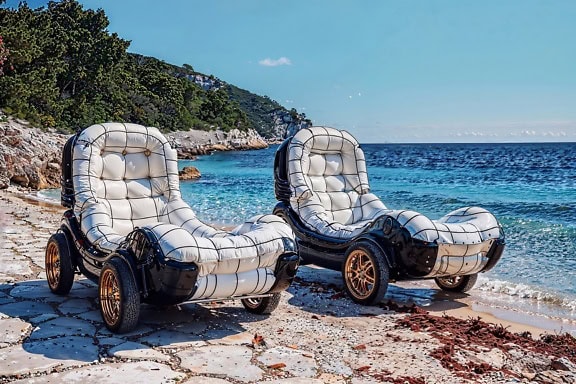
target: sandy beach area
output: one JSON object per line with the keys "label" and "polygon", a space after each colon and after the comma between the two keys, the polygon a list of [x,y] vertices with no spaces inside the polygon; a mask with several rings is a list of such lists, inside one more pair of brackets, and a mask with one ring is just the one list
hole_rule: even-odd
{"label": "sandy beach area", "polygon": [[[571,336],[561,333],[562,323],[545,322],[488,308],[476,311],[474,300],[468,296],[442,293],[426,282],[391,284],[386,300],[378,306],[364,307],[355,304],[344,295],[340,274],[309,265],[301,267],[297,279],[284,295],[279,307],[269,318],[247,314],[239,302],[214,303],[201,305],[186,304],[163,310],[143,305],[138,330],[126,335],[112,335],[103,326],[95,299],[97,286],[79,275],[68,298],[57,297],[48,290],[44,273],[44,248],[49,236],[57,230],[63,208],[33,199],[21,192],[2,190],[0,197],[0,382],[39,383],[81,380],[85,383],[121,382],[122,378],[131,378],[133,382],[257,383],[447,383],[576,383],[576,344]],[[74,345],[87,356],[47,353],[60,346],[64,349]],[[70,338],[65,346],[57,342],[62,338]]]}

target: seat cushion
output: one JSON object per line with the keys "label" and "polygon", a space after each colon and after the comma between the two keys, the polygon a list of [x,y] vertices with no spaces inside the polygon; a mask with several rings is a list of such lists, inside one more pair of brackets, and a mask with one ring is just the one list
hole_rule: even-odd
{"label": "seat cushion", "polygon": [[387,208],[375,195],[370,193],[366,169],[364,154],[355,138],[347,132],[327,127],[311,127],[300,131],[292,138],[288,151],[288,173],[292,191],[291,206],[310,229],[327,236],[339,238],[351,238],[358,234]]}

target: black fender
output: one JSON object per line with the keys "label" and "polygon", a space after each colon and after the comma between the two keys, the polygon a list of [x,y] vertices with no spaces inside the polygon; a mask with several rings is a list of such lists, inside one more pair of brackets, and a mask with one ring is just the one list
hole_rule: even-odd
{"label": "black fender", "polygon": [[396,265],[394,250],[393,246],[390,243],[389,245],[386,239],[369,232],[370,233],[365,233],[356,238],[353,243],[356,243],[360,241],[366,241],[371,243],[380,249],[384,255],[386,264],[391,272]]}

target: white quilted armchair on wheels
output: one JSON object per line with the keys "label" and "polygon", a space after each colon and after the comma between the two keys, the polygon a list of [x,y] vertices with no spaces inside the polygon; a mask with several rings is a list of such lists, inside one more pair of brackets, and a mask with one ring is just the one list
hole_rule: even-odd
{"label": "white quilted armchair on wheels", "polygon": [[[478,207],[463,207],[435,220],[413,211],[389,209],[370,189],[364,153],[356,139],[347,131],[321,126],[303,128],[280,146],[275,157],[275,179],[276,197],[280,201],[273,212],[285,218],[296,232],[300,255],[305,262],[311,262],[334,269],[342,268],[347,287],[353,298],[362,303],[373,303],[382,298],[388,279],[434,278],[443,289],[461,291],[469,290],[476,280],[476,274],[492,268],[501,255],[504,245],[504,234],[495,216],[485,209]],[[353,276],[362,276],[362,282]]]}
{"label": "white quilted armchair on wheels", "polygon": [[155,235],[164,255],[167,259],[197,264],[199,268],[198,287],[192,299],[261,293],[268,291],[275,281],[273,270],[279,256],[285,252],[285,239],[293,239],[293,233],[289,226],[274,215],[256,216],[229,232],[218,230],[200,221],[187,203],[182,200],[179,188],[178,166],[176,153],[158,129],[134,124],[109,123],[90,126],[78,137],[74,150],[73,165],[76,194],[75,214],[79,217],[82,230],[93,245],[103,251],[112,252],[120,246],[128,234],[138,227],[148,229]]}

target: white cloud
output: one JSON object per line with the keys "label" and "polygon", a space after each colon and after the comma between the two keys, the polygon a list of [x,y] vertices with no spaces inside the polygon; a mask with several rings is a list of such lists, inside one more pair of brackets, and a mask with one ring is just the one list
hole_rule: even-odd
{"label": "white cloud", "polygon": [[274,66],[290,65],[292,64],[290,59],[285,57],[281,57],[277,59],[275,59],[267,58],[259,61],[259,64],[263,66],[276,67]]}

